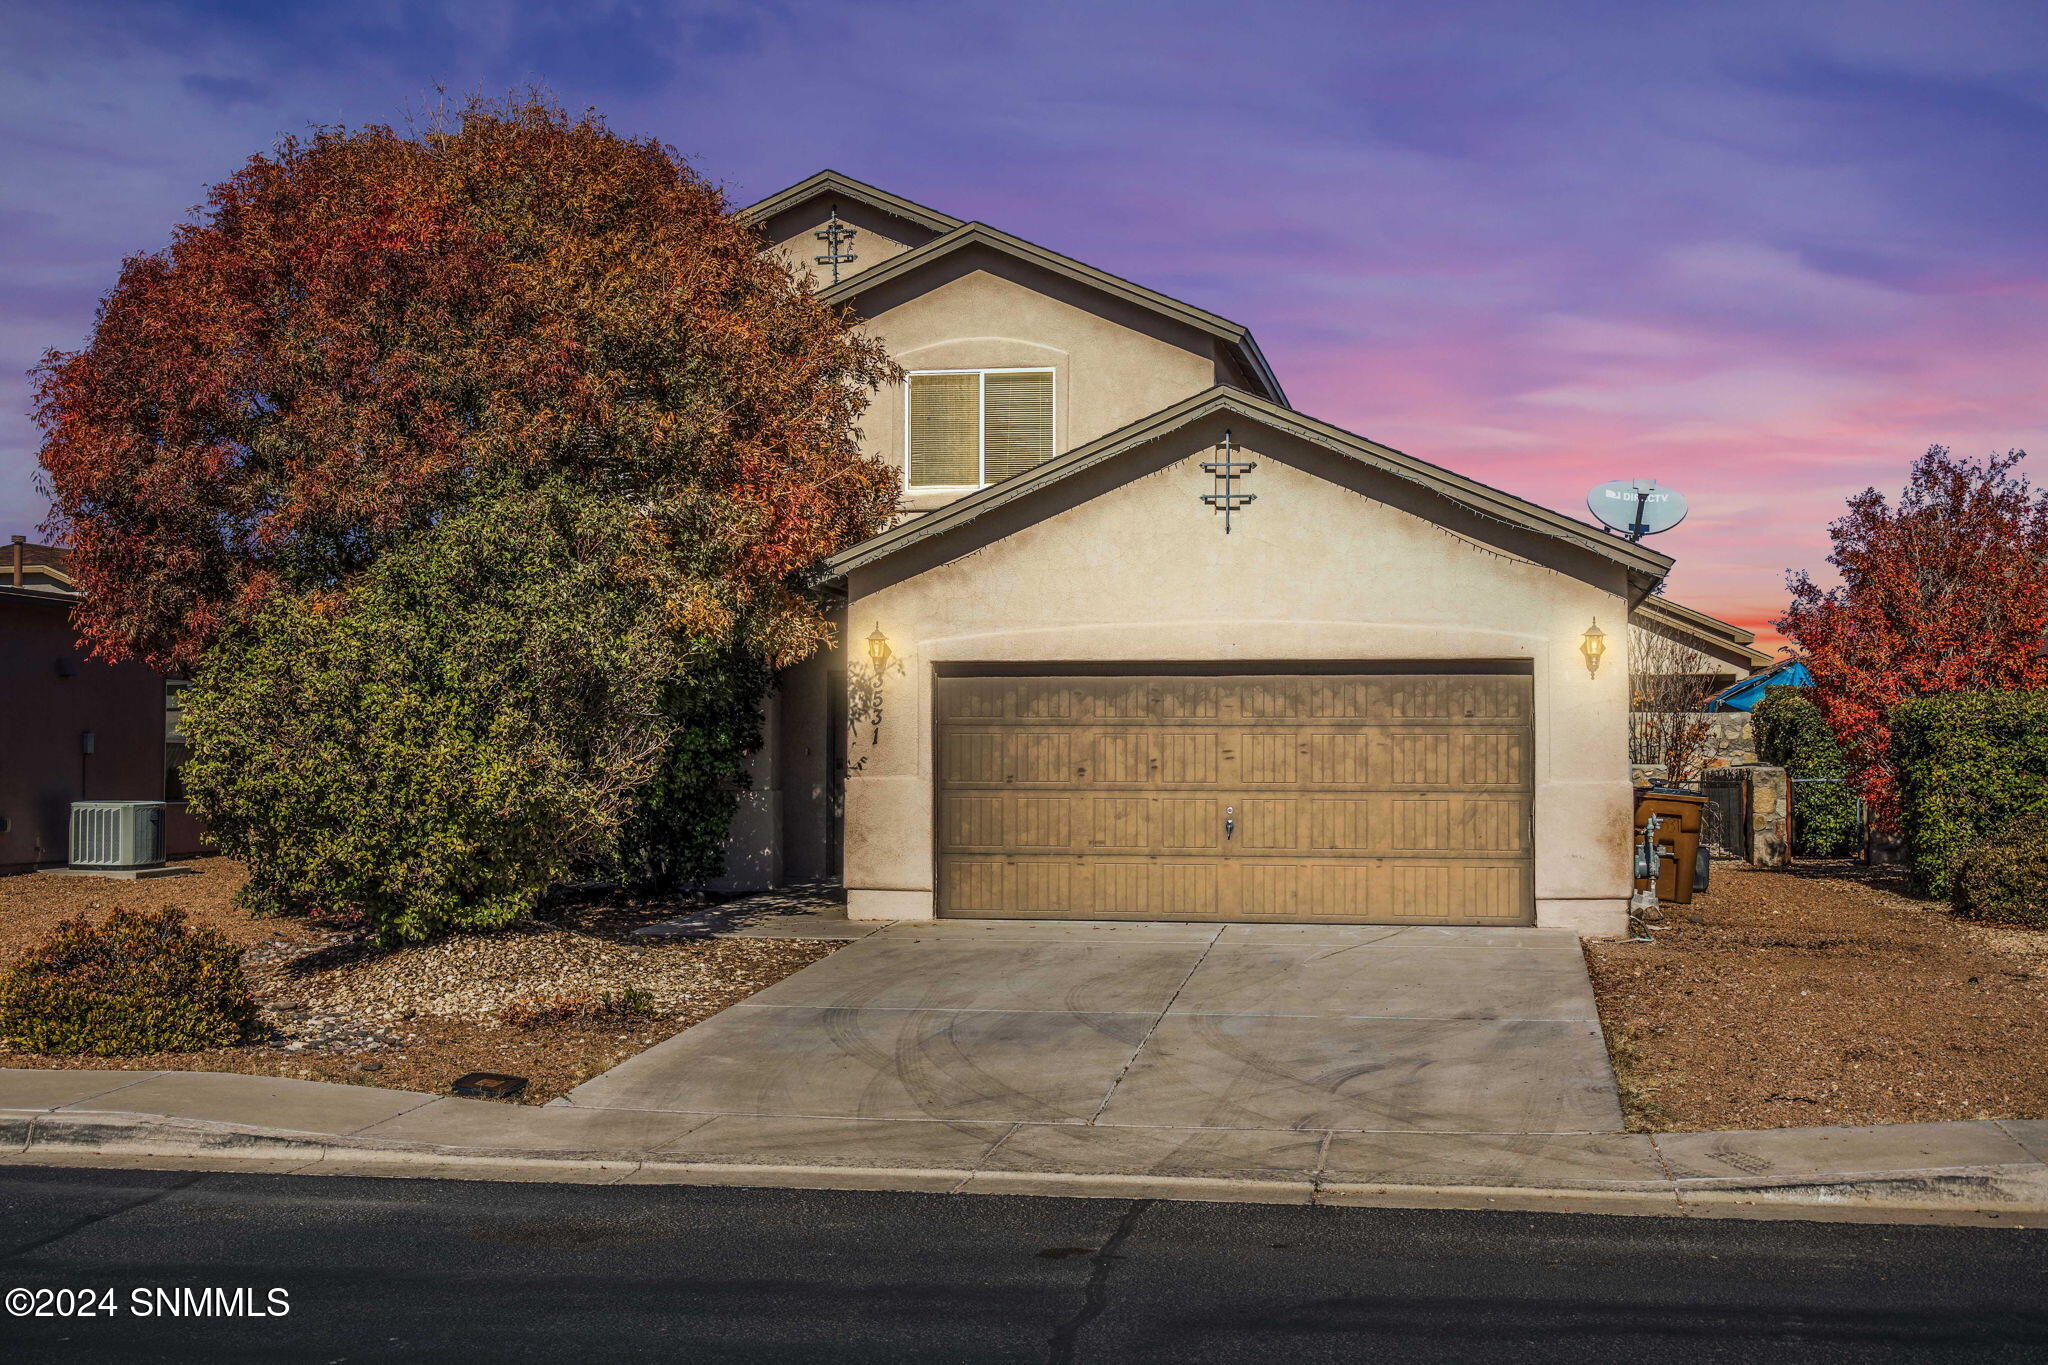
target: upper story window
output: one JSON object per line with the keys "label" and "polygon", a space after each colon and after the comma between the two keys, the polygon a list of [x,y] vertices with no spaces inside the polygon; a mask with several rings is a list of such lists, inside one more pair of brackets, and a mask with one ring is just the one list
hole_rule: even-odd
{"label": "upper story window", "polygon": [[906,483],[911,489],[972,488],[1001,481],[1050,459],[1054,452],[1054,372],[1050,368],[912,372],[907,380]]}

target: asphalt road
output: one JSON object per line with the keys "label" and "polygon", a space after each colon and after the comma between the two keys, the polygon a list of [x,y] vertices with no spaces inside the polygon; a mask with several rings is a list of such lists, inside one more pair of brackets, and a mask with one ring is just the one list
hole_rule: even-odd
{"label": "asphalt road", "polygon": [[[89,1290],[114,1313],[91,1318],[0,1317],[0,1360],[461,1360],[1570,1361],[1695,1361],[2040,1360],[2048,1355],[2048,1233],[2002,1230],[673,1187],[603,1187],[7,1167],[0,1170],[0,1290]],[[252,1290],[225,1303],[243,1316],[169,1317],[180,1289]]]}

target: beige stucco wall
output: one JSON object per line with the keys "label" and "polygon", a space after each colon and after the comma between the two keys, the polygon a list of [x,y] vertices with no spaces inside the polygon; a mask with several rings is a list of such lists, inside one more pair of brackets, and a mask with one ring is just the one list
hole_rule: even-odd
{"label": "beige stucco wall", "polygon": [[[1222,365],[1213,337],[986,252],[971,252],[859,300],[867,333],[883,340],[893,358],[908,371],[1046,366],[1055,372],[1056,450],[1073,448],[1215,385]],[[862,422],[862,449],[893,468],[905,468],[905,390],[898,384],[878,392]],[[932,510],[963,495],[906,491],[904,506],[910,511]]]}
{"label": "beige stucco wall", "polygon": [[[1590,678],[1578,644],[1595,617],[1612,636],[1627,618],[1623,570],[1589,552],[1464,514],[1432,494],[1294,438],[1233,422],[1236,444],[1260,464],[1242,486],[1257,497],[1229,533],[1201,499],[1215,484],[1199,467],[1221,435],[1222,421],[1190,428],[993,514],[985,528],[969,527],[853,573],[848,618],[860,636],[879,623],[895,654],[879,686],[879,713],[851,727],[844,871],[855,918],[925,918],[933,915],[933,675],[949,665],[1113,663],[1219,663],[1247,672],[1296,662],[1487,661],[1526,663],[1535,694],[1535,879],[1539,923],[1606,935],[1625,931],[1631,789],[1627,771],[1627,669],[1615,658]],[[855,690],[873,686],[864,658],[854,658]]]}
{"label": "beige stucco wall", "polygon": [[[836,201],[841,222],[859,234],[841,249],[853,253],[857,260],[840,267],[841,282],[930,240],[936,233],[853,200],[841,198]],[[771,253],[824,287],[833,282],[830,267],[817,265],[815,258],[825,253],[827,245],[814,235],[827,227],[834,199],[823,195],[772,216],[760,226],[771,244]]]}

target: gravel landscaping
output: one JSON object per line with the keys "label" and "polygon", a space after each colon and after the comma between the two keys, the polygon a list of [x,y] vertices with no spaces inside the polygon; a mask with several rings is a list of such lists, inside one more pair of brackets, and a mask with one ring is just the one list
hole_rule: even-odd
{"label": "gravel landscaping", "polygon": [[[539,1104],[823,957],[839,945],[814,941],[734,938],[650,940],[631,937],[632,928],[680,915],[703,903],[699,898],[596,898],[551,909],[547,921],[524,923],[500,934],[456,937],[391,953],[368,947],[351,925],[252,917],[231,904],[242,877],[239,866],[225,859],[202,859],[199,875],[134,882],[28,875],[0,878],[0,960],[9,960],[68,916],[99,919],[119,905],[146,910],[174,904],[246,948],[245,964],[270,1036],[247,1046],[191,1053],[106,1057],[49,1057],[0,1049],[0,1066],[230,1071],[438,1092],[469,1071],[507,1072],[530,1079],[522,1101]],[[539,1005],[576,1017],[520,1026],[500,1017]],[[603,997],[618,997],[643,991],[646,1008],[580,1013]]]}
{"label": "gravel landscaping", "polygon": [[1898,872],[1844,861],[1814,862],[1777,872],[1717,861],[1710,890],[1688,907],[1665,906],[1651,941],[1589,944],[1589,966],[1630,1126],[1639,1131],[1687,1131],[2048,1116],[2048,933],[1979,925],[1956,918],[1945,904],[1906,896]]}

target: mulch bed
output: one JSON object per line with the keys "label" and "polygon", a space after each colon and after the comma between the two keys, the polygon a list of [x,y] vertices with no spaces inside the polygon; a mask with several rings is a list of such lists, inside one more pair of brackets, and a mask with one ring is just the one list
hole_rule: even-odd
{"label": "mulch bed", "polygon": [[[582,897],[549,906],[545,918],[490,935],[462,935],[389,953],[368,946],[353,925],[253,917],[232,904],[243,877],[238,864],[219,858],[196,860],[200,875],[133,882],[28,875],[0,878],[0,964],[10,960],[66,917],[101,918],[117,906],[147,910],[173,904],[245,947],[246,968],[269,1035],[247,1046],[190,1053],[96,1057],[52,1057],[0,1049],[0,1067],[227,1071],[436,1092],[467,1071],[505,1072],[529,1078],[524,1103],[542,1103],[825,956],[839,944],[812,941],[728,938],[653,940],[633,938],[630,930],[698,908],[699,898]],[[508,1008],[565,996],[618,995],[630,988],[652,998],[650,1015],[618,1014],[520,1026],[498,1017]]]}
{"label": "mulch bed", "polygon": [[1631,1128],[1641,1131],[1689,1131],[1947,1120],[2048,1117],[2048,933],[1979,925],[1956,918],[1945,904],[1910,897],[1896,871],[1828,860],[1773,872],[1717,861],[1710,890],[1688,906],[1666,905],[1649,941],[1588,944],[1589,965]]}

